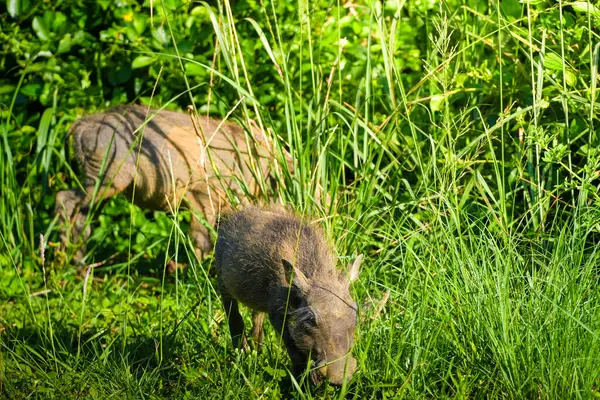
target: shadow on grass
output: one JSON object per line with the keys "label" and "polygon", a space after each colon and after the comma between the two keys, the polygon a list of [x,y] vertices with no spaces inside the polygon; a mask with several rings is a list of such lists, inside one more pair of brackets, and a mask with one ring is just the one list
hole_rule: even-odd
{"label": "shadow on grass", "polygon": [[[1,373],[0,398],[47,398],[56,396],[62,398],[104,398],[111,395],[139,398],[150,394],[158,398],[179,398],[185,395],[208,397],[234,396],[258,390],[267,385],[276,390],[280,398],[295,398],[298,394],[289,376],[280,377],[276,383],[261,368],[263,353],[254,364],[228,346],[212,342],[210,337],[193,341],[189,325],[180,332],[177,326],[170,327],[163,333],[162,342],[159,335],[138,335],[125,338],[116,331],[92,329],[84,331],[80,337],[77,325],[53,323],[52,327],[47,326],[40,329],[30,326],[21,328],[13,327],[2,332],[0,350],[3,367]],[[322,388],[314,388],[313,395],[322,392]],[[302,384],[302,390],[308,390],[306,384]]]}
{"label": "shadow on grass", "polygon": [[[104,329],[87,329],[80,334],[76,319],[71,322],[46,324],[40,327],[31,321],[22,321],[23,327],[13,325],[0,331],[0,384],[0,398],[21,398],[33,395],[37,396],[51,392],[69,398],[114,394],[138,397],[135,393],[150,393],[167,397],[177,394],[192,381],[200,388],[214,386],[215,379],[210,374],[210,365],[201,361],[208,358],[212,362],[225,362],[225,358],[219,359],[215,357],[215,350],[221,346],[213,342],[209,334],[200,340],[190,340],[189,327],[184,333],[178,329],[185,324],[174,324],[163,329],[162,339],[160,333],[122,335],[122,324]],[[189,310],[196,310],[197,304]]]}

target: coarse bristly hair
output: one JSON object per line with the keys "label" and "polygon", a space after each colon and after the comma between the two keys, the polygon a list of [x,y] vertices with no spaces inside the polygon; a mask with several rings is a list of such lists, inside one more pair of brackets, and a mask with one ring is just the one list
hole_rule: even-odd
{"label": "coarse bristly hair", "polygon": [[[253,247],[268,250],[267,252],[272,255],[278,254],[283,259],[287,260],[297,268],[308,278],[330,278],[338,275],[335,258],[321,226],[308,216],[300,216],[289,209],[279,205],[271,205],[267,207],[247,206],[237,211],[230,211],[222,213],[218,223],[218,231],[228,234],[238,234],[249,229],[248,222],[260,226],[262,235],[249,238]],[[282,260],[275,258],[273,267],[279,268]],[[266,261],[261,259],[256,261]]]}
{"label": "coarse bristly hair", "polygon": [[321,227],[310,219],[301,217],[279,206],[267,208],[249,207],[224,215],[220,221],[215,257],[220,289],[228,315],[232,338],[240,338],[243,334],[243,321],[235,304],[239,301],[257,311],[268,312],[272,323],[278,330],[282,330],[295,373],[303,371],[311,358],[318,370],[332,382],[339,383],[351,376],[356,367],[356,361],[350,356],[357,319],[357,307],[350,294],[350,279],[357,279],[361,256],[352,265],[350,276],[336,268],[336,260]]}

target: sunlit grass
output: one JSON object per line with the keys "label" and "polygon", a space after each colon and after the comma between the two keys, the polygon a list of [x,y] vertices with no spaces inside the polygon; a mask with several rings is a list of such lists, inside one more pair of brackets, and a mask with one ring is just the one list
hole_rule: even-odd
{"label": "sunlit grass", "polygon": [[[510,17],[497,1],[484,11],[467,2],[458,7],[436,6],[422,20],[417,2],[337,6],[324,11],[316,5],[301,3],[295,20],[283,20],[270,3],[264,3],[260,20],[238,20],[227,1],[209,11],[220,50],[210,66],[176,52],[152,56],[178,59],[184,72],[192,64],[227,84],[240,97],[225,114],[249,127],[253,119],[268,135],[281,161],[279,201],[322,222],[343,268],[356,254],[365,253],[360,280],[352,290],[361,307],[355,350],[359,370],[349,386],[311,388],[307,381],[293,382],[289,375],[289,360],[275,332],[269,326],[263,352],[244,354],[233,350],[211,267],[212,259],[196,261],[185,233],[190,212],[147,216],[121,199],[112,199],[100,214],[95,214],[89,253],[97,268],[76,270],[52,243],[57,227],[51,224],[43,233],[46,260],[41,258],[32,193],[51,173],[50,150],[61,171],[71,174],[55,136],[38,135],[37,169],[21,173],[7,139],[14,100],[3,122],[3,140],[0,162],[1,196],[0,359],[0,394],[7,397],[171,398],[417,398],[592,398],[600,395],[600,318],[597,187],[596,82],[598,53],[596,32],[583,29],[589,62],[577,62],[582,76],[595,79],[571,81],[573,56],[564,45],[571,31],[547,29],[564,5],[545,12],[526,1],[519,16]],[[251,79],[255,54],[245,52],[237,28],[249,23],[256,34],[256,50],[269,62],[280,108],[274,110],[259,102],[265,90]],[[425,43],[418,65],[405,65],[402,42],[410,36],[400,31],[410,25]],[[353,75],[347,71],[360,62],[357,48],[365,49],[364,71]],[[37,131],[46,133],[54,115],[47,113]],[[294,159],[292,172],[281,162],[288,152]],[[174,43],[178,42],[166,18],[164,23]],[[185,263],[186,269],[167,270],[176,263]],[[196,110],[210,110],[210,105],[194,104]],[[201,89],[186,81],[189,92]]]}

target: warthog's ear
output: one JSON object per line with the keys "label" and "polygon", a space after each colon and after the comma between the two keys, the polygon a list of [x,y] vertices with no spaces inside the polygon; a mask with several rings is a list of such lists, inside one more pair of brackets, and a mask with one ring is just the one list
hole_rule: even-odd
{"label": "warthog's ear", "polygon": [[304,274],[297,268],[292,265],[288,260],[282,259],[282,262],[285,274],[285,279],[288,285],[293,285],[299,288],[302,292],[306,292],[310,286],[308,280]]}
{"label": "warthog's ear", "polygon": [[363,256],[363,254],[360,254],[348,267],[348,278],[350,282],[353,282],[357,280],[359,276],[360,270],[360,266],[362,262]]}

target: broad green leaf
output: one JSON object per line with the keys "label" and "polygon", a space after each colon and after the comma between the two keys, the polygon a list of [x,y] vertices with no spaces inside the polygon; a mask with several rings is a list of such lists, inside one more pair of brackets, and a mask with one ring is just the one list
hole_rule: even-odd
{"label": "broad green leaf", "polygon": [[385,9],[389,11],[396,12],[397,12],[398,9],[402,9],[406,1],[404,0],[391,0],[389,1],[385,1],[384,4]]}
{"label": "broad green leaf", "polygon": [[573,86],[575,86],[577,83],[577,75],[570,70],[568,69],[566,70],[565,71],[565,79],[568,85]]}
{"label": "broad green leaf", "polygon": [[72,49],[73,41],[70,33],[68,33],[64,35],[64,36],[60,41],[58,47],[57,53],[63,53],[68,52]]}
{"label": "broad green leaf", "polygon": [[149,65],[150,65],[156,61],[156,57],[142,56],[138,56],[133,60],[132,65],[132,69],[136,69],[145,67]]}
{"label": "broad green leaf", "polygon": [[157,40],[162,46],[164,46],[168,45],[169,41],[165,30],[163,26],[159,26],[159,27],[152,30],[152,34],[153,38]]}
{"label": "broad green leaf", "polygon": [[571,5],[571,6],[576,12],[589,13],[595,17],[600,18],[600,8],[586,1],[578,1],[576,2],[572,2],[568,4]]}
{"label": "broad green leaf", "polygon": [[34,59],[36,59],[42,57],[46,58],[50,58],[54,55],[49,51],[45,50],[42,50],[35,55]]}
{"label": "broad green leaf", "polygon": [[9,14],[12,18],[16,18],[20,14],[21,8],[21,1],[19,0],[7,0],[6,4],[7,10]]}
{"label": "broad green leaf", "polygon": [[134,42],[136,41],[139,36],[139,35],[132,25],[131,27],[131,25],[125,27],[125,33],[129,41]]}
{"label": "broad green leaf", "polygon": [[37,16],[33,18],[32,26],[33,30],[34,30],[38,37],[44,41],[45,41],[49,40],[50,36],[50,32],[43,19]]}
{"label": "broad green leaf", "polygon": [[4,85],[0,85],[0,95],[8,94],[10,93],[14,93],[14,91],[16,88],[16,86],[14,85],[6,84]]}
{"label": "broad green leaf", "polygon": [[142,34],[145,30],[147,21],[147,17],[143,15],[136,14],[133,18],[133,25],[135,29],[138,34]]}
{"label": "broad green leaf", "polygon": [[560,56],[559,56],[555,53],[546,53],[544,56],[544,67],[553,70],[557,71],[561,71],[563,67],[563,61]]}
{"label": "broad green leaf", "polygon": [[65,14],[61,12],[57,11],[52,13],[45,13],[44,18],[46,21],[50,23],[50,28],[52,32],[60,32],[60,29],[68,29],[67,18]]}
{"label": "broad green leaf", "polygon": [[37,97],[42,93],[42,85],[39,83],[32,83],[22,87],[20,91],[21,94],[32,98]]}
{"label": "broad green leaf", "polygon": [[512,18],[519,18],[521,15],[523,6],[520,4],[518,0],[505,0],[500,3],[502,11],[509,17]]}
{"label": "broad green leaf", "polygon": [[186,75],[189,76],[206,76],[208,73],[206,69],[202,66],[197,64],[191,63],[186,63]]}
{"label": "broad green leaf", "polygon": [[430,106],[432,111],[440,111],[445,99],[444,95],[435,95],[431,97],[430,102]]}

